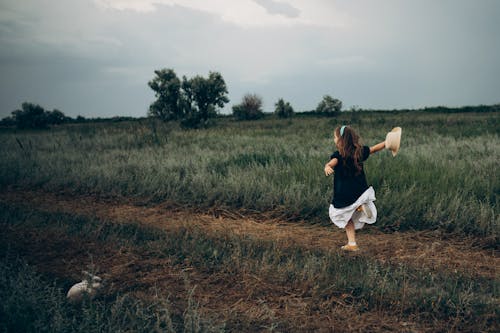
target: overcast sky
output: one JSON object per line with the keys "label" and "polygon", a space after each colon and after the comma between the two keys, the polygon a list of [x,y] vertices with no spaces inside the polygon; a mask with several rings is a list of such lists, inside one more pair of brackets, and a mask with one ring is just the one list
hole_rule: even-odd
{"label": "overcast sky", "polygon": [[454,106],[500,103],[500,1],[494,0],[204,0],[0,0],[0,118],[7,116],[26,101],[38,104],[49,110],[56,108],[73,117],[145,116],[155,96],[146,83],[153,78],[155,69],[172,68],[180,76],[208,75],[209,71],[219,71],[223,76],[228,87],[230,102],[223,112],[230,112],[231,105],[239,103],[244,93],[256,93],[263,98],[265,111],[272,111],[277,100],[284,97],[298,111],[314,109],[324,95],[328,94],[343,101],[345,109],[354,106],[379,109],[414,108],[439,105]]}

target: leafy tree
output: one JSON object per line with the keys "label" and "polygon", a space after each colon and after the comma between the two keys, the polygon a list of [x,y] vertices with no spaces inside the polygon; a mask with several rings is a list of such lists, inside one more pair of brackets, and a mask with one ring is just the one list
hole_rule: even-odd
{"label": "leafy tree", "polygon": [[294,110],[292,106],[291,106],[289,102],[285,102],[281,97],[275,105],[275,113],[278,117],[282,118],[286,118],[290,117],[294,114]]}
{"label": "leafy tree", "polygon": [[56,109],[52,111],[46,111],[42,106],[26,102],[22,104],[21,110],[16,110],[12,112],[11,123],[14,123],[18,128],[23,129],[41,129],[48,128],[49,125],[60,124],[67,122],[71,120],[71,118],[64,115],[64,113]]}
{"label": "leafy tree", "polygon": [[179,119],[181,119],[183,115],[183,110],[180,105],[181,87],[181,82],[175,73],[173,69],[163,69],[159,70],[155,70],[156,77],[152,80],[148,82],[149,87],[155,92],[156,99],[150,106],[149,111],[149,115],[157,117],[165,121]]}
{"label": "leafy tree", "polygon": [[222,108],[229,100],[226,93],[228,93],[225,82],[221,74],[217,72],[209,72],[208,79],[198,75],[188,80],[184,75],[182,82],[172,69],[164,69],[155,71],[156,77],[151,81],[147,83],[155,92],[157,100],[150,105],[149,115],[157,117],[165,121],[174,120],[181,120],[181,124],[185,127],[197,127],[206,126],[211,118],[216,115],[217,107]]}
{"label": "leafy tree", "polygon": [[62,112],[59,110],[55,109],[52,111],[46,111],[47,120],[48,124],[52,124],[56,125],[65,123],[70,121],[71,119],[72,118],[68,117]]}
{"label": "leafy tree", "polygon": [[229,100],[226,94],[228,93],[225,82],[221,74],[217,72],[210,72],[208,78],[203,77],[198,75],[190,79],[183,77],[182,86],[181,103],[184,114],[181,124],[185,127],[198,127],[208,125],[209,119],[216,116],[216,107],[222,108]]}
{"label": "leafy tree", "polygon": [[6,117],[1,120],[0,121],[0,126],[15,126],[16,124],[15,120],[13,116],[9,116],[7,117]]}
{"label": "leafy tree", "polygon": [[12,115],[15,121],[17,127],[21,129],[40,129],[48,127],[48,120],[44,108],[39,105],[26,102],[22,104],[22,109],[13,111]]}
{"label": "leafy tree", "polygon": [[261,97],[255,94],[247,94],[243,96],[241,103],[232,107],[234,117],[239,120],[253,120],[258,119],[263,117],[262,105],[263,103]]}
{"label": "leafy tree", "polygon": [[329,114],[334,114],[340,112],[342,108],[342,102],[339,100],[334,98],[329,95],[325,95],[322,100],[318,105],[316,109],[316,112],[320,113]]}

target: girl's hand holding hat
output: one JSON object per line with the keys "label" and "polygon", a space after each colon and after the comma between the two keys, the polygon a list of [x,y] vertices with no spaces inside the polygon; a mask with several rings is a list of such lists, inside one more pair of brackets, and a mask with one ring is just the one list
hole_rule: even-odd
{"label": "girl's hand holding hat", "polygon": [[385,143],[385,148],[391,151],[394,158],[398,152],[400,148],[401,134],[402,130],[401,127],[395,127],[390,131],[392,132],[387,133]]}

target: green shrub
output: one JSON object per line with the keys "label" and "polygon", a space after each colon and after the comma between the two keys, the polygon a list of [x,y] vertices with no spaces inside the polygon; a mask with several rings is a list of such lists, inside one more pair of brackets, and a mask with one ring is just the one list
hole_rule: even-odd
{"label": "green shrub", "polygon": [[289,102],[285,102],[281,97],[275,105],[275,114],[280,118],[288,118],[294,115],[294,110],[292,106],[291,106]]}
{"label": "green shrub", "polygon": [[334,98],[329,95],[325,95],[322,100],[318,105],[315,110],[317,113],[331,115],[338,115],[342,108],[342,102],[338,99]]}
{"label": "green shrub", "polygon": [[232,107],[233,115],[237,120],[254,120],[259,119],[263,117],[262,104],[262,98],[255,94],[246,94],[243,98],[241,104],[235,105]]}

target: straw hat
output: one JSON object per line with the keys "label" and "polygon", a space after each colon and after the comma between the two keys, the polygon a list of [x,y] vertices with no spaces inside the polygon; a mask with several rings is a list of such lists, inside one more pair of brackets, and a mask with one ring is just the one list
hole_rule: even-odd
{"label": "straw hat", "polygon": [[402,131],[401,127],[396,127],[391,130],[391,132],[387,133],[385,143],[386,150],[387,149],[391,150],[393,157],[394,155],[395,157],[399,150],[400,146],[401,135]]}

